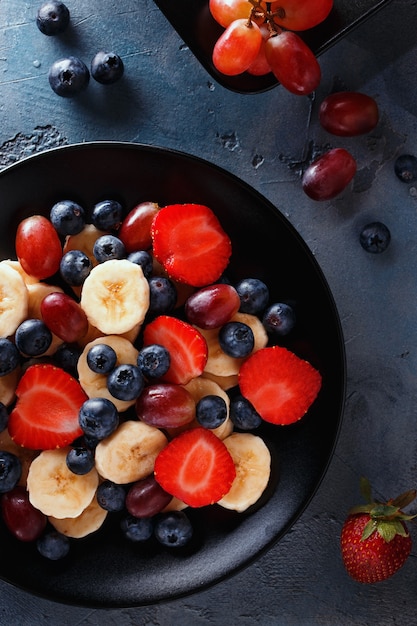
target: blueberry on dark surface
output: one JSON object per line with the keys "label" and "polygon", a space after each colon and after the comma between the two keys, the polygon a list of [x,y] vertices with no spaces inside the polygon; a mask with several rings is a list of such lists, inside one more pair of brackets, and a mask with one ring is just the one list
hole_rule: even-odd
{"label": "blueberry on dark surface", "polygon": [[119,80],[123,76],[124,70],[124,65],[120,56],[113,52],[98,51],[91,62],[90,71],[91,69],[91,74],[96,81],[102,84],[111,84]]}
{"label": "blueberry on dark surface", "polygon": [[117,355],[114,349],[110,346],[104,343],[97,343],[88,350],[86,358],[89,368],[96,373],[106,374],[113,370],[117,361]]}
{"label": "blueberry on dark surface", "polygon": [[131,364],[121,364],[111,371],[107,379],[107,386],[108,390],[113,397],[123,401],[131,401],[137,398],[144,388],[144,379],[141,371],[138,366]]}
{"label": "blueberry on dark surface", "polygon": [[105,200],[96,204],[93,209],[91,217],[91,221],[96,228],[105,231],[111,230],[119,228],[123,218],[123,207],[117,200]]}
{"label": "blueberry on dark surface", "polygon": [[176,548],[185,546],[191,539],[193,534],[193,529],[190,521],[186,514],[182,511],[173,511],[165,514],[161,514],[155,521],[154,534],[157,540],[163,545],[167,547],[172,547]]}
{"label": "blueberry on dark surface", "polygon": [[99,263],[114,259],[122,259],[126,257],[126,250],[122,241],[116,236],[110,234],[106,234],[97,238],[93,247],[93,255]]}
{"label": "blueberry on dark surface", "polygon": [[9,417],[9,414],[6,406],[0,400],[0,433],[4,431],[7,426]]}
{"label": "blueberry on dark surface", "polygon": [[114,404],[109,400],[105,398],[90,398],[84,402],[79,411],[79,424],[86,436],[101,440],[110,435],[119,426],[119,417],[118,412]]}
{"label": "blueberry on dark surface", "polygon": [[165,277],[154,276],[154,277],[149,278],[150,297],[149,312],[152,315],[156,315],[165,314],[171,312],[175,306],[177,299],[177,291],[172,281]]}
{"label": "blueberry on dark surface", "polygon": [[396,175],[402,182],[409,183],[414,182],[417,178],[417,157],[413,155],[408,154],[404,154],[399,156],[396,160],[394,164],[394,171]]}
{"label": "blueberry on dark surface", "polygon": [[20,356],[19,351],[15,344],[11,340],[7,338],[0,338],[0,377],[5,376],[15,370],[18,365],[20,361]]}
{"label": "blueberry on dark surface", "polygon": [[70,541],[68,537],[55,530],[47,532],[37,539],[36,545],[38,552],[43,556],[51,560],[56,561],[61,559],[68,555],[70,548]]}
{"label": "blueberry on dark surface", "polygon": [[241,322],[232,321],[221,327],[218,337],[221,349],[228,355],[235,358],[243,358],[249,355],[252,351],[254,347],[254,337],[252,329],[248,325]]}
{"label": "blueberry on dark surface", "polygon": [[261,280],[254,278],[245,278],[238,282],[235,287],[241,301],[240,310],[242,312],[256,315],[263,311],[267,305],[269,300],[269,290],[266,284]]}
{"label": "blueberry on dark surface", "polygon": [[131,253],[126,258],[133,263],[141,266],[145,278],[149,278],[151,276],[153,269],[153,263],[152,256],[147,251],[143,250],[139,250]]}
{"label": "blueberry on dark surface", "polygon": [[62,256],[60,264],[60,273],[64,281],[71,286],[81,286],[89,274],[92,268],[92,263],[89,257],[82,250],[70,250]]}
{"label": "blueberry on dark surface", "polygon": [[169,370],[171,360],[169,352],[164,346],[157,344],[152,344],[142,348],[137,357],[137,363],[144,377],[149,379],[158,378],[164,375]]}
{"label": "blueberry on dark surface", "polygon": [[390,232],[387,226],[379,221],[375,221],[365,225],[360,233],[360,244],[365,251],[376,254],[384,252],[390,244],[391,236]]}
{"label": "blueberry on dark surface", "polygon": [[291,306],[285,303],[274,303],[266,309],[262,319],[262,322],[267,332],[272,335],[281,336],[288,335],[293,329],[296,323],[296,318],[294,310]]}
{"label": "blueberry on dark surface", "polygon": [[69,470],[75,474],[79,475],[83,475],[89,473],[93,468],[95,463],[94,454],[89,448],[85,447],[74,447],[69,450],[67,454],[66,461],[67,466]]}
{"label": "blueberry on dark surface", "polygon": [[220,395],[208,395],[203,397],[196,403],[196,419],[201,426],[208,429],[214,429],[223,424],[227,417],[228,413],[226,402]]}
{"label": "blueberry on dark surface", "polygon": [[66,30],[70,21],[70,12],[66,5],[58,0],[50,0],[45,2],[38,8],[36,16],[36,24],[38,28],[44,35],[51,36],[58,35]]}
{"label": "blueberry on dark surface", "polygon": [[50,220],[57,232],[63,236],[79,234],[83,229],[85,225],[85,213],[83,208],[75,202],[71,200],[63,200],[54,204],[50,212]]}
{"label": "blueberry on dark surface", "polygon": [[12,490],[18,483],[21,477],[22,468],[20,459],[14,454],[8,451],[0,450],[0,493],[5,493]]}
{"label": "blueberry on dark surface", "polygon": [[76,57],[71,57],[59,59],[52,64],[49,70],[48,75],[49,82],[52,89],[56,94],[62,97],[74,97],[86,89],[89,83],[90,75],[89,71],[84,62]]}
{"label": "blueberry on dark surface", "polygon": [[121,520],[120,525],[121,529],[125,537],[132,542],[141,542],[146,541],[152,537],[153,531],[153,522],[152,518],[137,518],[131,515],[127,515]]}
{"label": "blueberry on dark surface", "polygon": [[237,428],[244,431],[252,430],[257,428],[262,424],[262,419],[250,402],[243,396],[239,395],[232,399],[230,405],[230,419]]}
{"label": "blueberry on dark surface", "polygon": [[80,347],[74,344],[61,344],[57,349],[53,356],[53,359],[56,365],[64,370],[74,376],[77,374],[77,366],[81,351]]}
{"label": "blueberry on dark surface", "polygon": [[124,486],[120,484],[117,484],[109,480],[105,480],[99,484],[96,494],[98,504],[104,509],[110,512],[116,512],[121,511],[125,508],[126,492]]}
{"label": "blueberry on dark surface", "polygon": [[48,349],[52,342],[52,333],[43,321],[38,319],[27,319],[20,324],[16,330],[15,335],[15,343],[17,348],[23,355],[36,357],[44,354]]}

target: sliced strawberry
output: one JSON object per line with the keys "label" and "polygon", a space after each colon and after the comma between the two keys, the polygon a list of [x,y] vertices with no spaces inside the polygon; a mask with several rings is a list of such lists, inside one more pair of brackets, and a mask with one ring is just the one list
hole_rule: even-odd
{"label": "sliced strawberry", "polygon": [[238,380],[242,395],[250,402],[265,421],[279,425],[286,425],[298,421],[307,411],[316,398],[321,386],[321,374],[309,363],[283,347],[275,346],[258,350],[245,361],[241,367]]}
{"label": "sliced strawberry", "polygon": [[166,315],[161,315],[145,326],[144,334],[144,345],[160,344],[169,351],[171,362],[168,370],[161,380],[171,383],[185,384],[202,373],[207,362],[208,350],[206,341],[199,331],[186,322]]}
{"label": "sliced strawberry", "polygon": [[214,433],[207,429],[198,427],[184,432],[176,437],[161,451],[156,459],[154,471],[156,480],[162,487],[166,491],[192,507],[200,507],[212,504],[219,501],[230,489],[236,474],[235,466],[232,457],[224,444]]}
{"label": "sliced strawberry", "polygon": [[64,447],[69,444],[82,434],[78,419],[79,408],[88,398],[78,382],[62,369],[50,364],[37,364],[29,367],[23,375],[16,389],[17,402],[9,417],[8,428],[10,436],[17,444],[33,450],[40,450]]}
{"label": "sliced strawberry", "polygon": [[227,267],[231,253],[231,242],[214,213],[207,206],[195,204],[176,204],[163,207],[156,215],[153,221],[151,230],[152,234],[154,256],[163,266],[170,277],[177,281],[197,287],[207,285],[216,282]]}

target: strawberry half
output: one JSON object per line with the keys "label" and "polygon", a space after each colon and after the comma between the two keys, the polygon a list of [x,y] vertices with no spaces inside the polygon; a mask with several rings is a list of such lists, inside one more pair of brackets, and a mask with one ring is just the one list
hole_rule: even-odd
{"label": "strawberry half", "polygon": [[176,437],[161,451],[156,459],[154,471],[156,479],[163,489],[192,507],[200,507],[216,503],[228,493],[236,475],[236,471],[232,457],[224,444],[215,434],[204,428],[196,428],[184,432]]}
{"label": "strawberry half", "polygon": [[279,425],[286,425],[298,421],[307,411],[316,398],[321,387],[322,375],[308,362],[300,358],[292,352],[280,346],[274,346],[261,349],[248,357],[241,367],[238,380],[242,395],[250,402],[265,421]]}
{"label": "strawberry half", "polygon": [[144,334],[144,346],[155,344],[163,345],[169,351],[171,362],[167,373],[160,379],[166,382],[178,384],[186,384],[192,379],[202,374],[208,359],[208,351],[207,342],[200,332],[188,323],[166,315],[161,315],[145,326]]}
{"label": "strawberry half", "polygon": [[16,389],[17,402],[10,415],[8,425],[9,434],[16,444],[35,450],[40,450],[58,448],[66,446],[83,434],[78,421],[78,414],[81,406],[88,397],[76,380],[62,369],[50,364],[37,364],[29,367],[23,375]]}
{"label": "strawberry half", "polygon": [[206,206],[195,204],[176,204],[163,207],[155,216],[151,228],[154,256],[163,266],[170,277],[177,281],[197,287],[207,285],[216,282],[227,267],[231,253],[231,242],[212,210]]}

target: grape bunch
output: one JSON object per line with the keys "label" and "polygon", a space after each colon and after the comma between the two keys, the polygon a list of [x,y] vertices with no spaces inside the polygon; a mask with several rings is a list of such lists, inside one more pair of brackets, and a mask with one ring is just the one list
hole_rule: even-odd
{"label": "grape bunch", "polygon": [[215,68],[223,74],[230,76],[238,75],[244,72],[257,76],[273,73],[282,86],[290,92],[297,95],[308,95],[318,87],[321,79],[321,69],[313,52],[297,33],[315,27],[327,18],[333,6],[333,0],[281,0],[270,2],[262,0],[209,0],[209,9],[214,19],[225,29],[214,45],[212,59]]}

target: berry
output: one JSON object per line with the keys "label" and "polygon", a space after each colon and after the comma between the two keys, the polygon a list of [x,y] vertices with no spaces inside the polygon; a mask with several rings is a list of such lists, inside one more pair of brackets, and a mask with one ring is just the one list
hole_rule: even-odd
{"label": "berry", "polygon": [[18,540],[26,542],[34,541],[44,532],[47,522],[47,517],[30,503],[28,491],[24,486],[16,486],[11,490],[4,494],[1,499],[1,510],[3,519],[8,529]]}
{"label": "berry", "polygon": [[203,286],[216,282],[223,272],[228,264],[231,253],[231,242],[214,213],[207,206],[195,204],[178,204],[167,206],[159,210],[155,216],[152,225],[152,235],[154,256],[163,266],[171,278],[196,287]]}
{"label": "berry", "polygon": [[94,466],[94,456],[91,450],[87,448],[83,447],[74,447],[69,450],[66,458],[66,462],[67,466],[73,473],[78,475],[82,475],[86,474],[92,470]]}
{"label": "berry", "polygon": [[236,427],[241,430],[246,431],[254,430],[260,426],[262,422],[262,418],[260,416],[248,400],[239,394],[238,396],[232,399],[230,405],[230,418],[234,425]]}
{"label": "berry", "polygon": [[102,374],[106,374],[113,370],[116,365],[117,359],[117,355],[114,349],[110,346],[104,343],[99,343],[94,345],[88,350],[86,358],[89,368],[94,372]]}
{"label": "berry", "polygon": [[23,355],[36,357],[44,354],[48,349],[52,342],[52,333],[42,320],[34,319],[27,319],[20,324],[16,330],[15,337],[15,343],[17,348]]}
{"label": "berry", "polygon": [[7,408],[4,403],[0,401],[0,433],[4,431],[7,426],[9,417],[9,414]]}
{"label": "berry", "polygon": [[146,386],[136,402],[136,412],[139,419],[152,426],[160,428],[174,428],[183,426],[193,421],[195,417],[196,406],[193,398],[189,391],[181,385],[165,383],[159,383]]}
{"label": "berry", "polygon": [[165,277],[154,276],[154,277],[149,278],[150,298],[148,313],[151,315],[159,315],[169,313],[174,309],[177,299],[177,291],[172,281]]}
{"label": "berry", "polygon": [[374,129],[378,123],[379,117],[378,107],[375,100],[366,94],[345,91],[331,94],[321,103],[319,111],[319,119],[322,126],[326,131],[337,136],[352,137],[367,133]]}
{"label": "berry", "polygon": [[79,410],[79,424],[83,432],[89,437],[101,440],[112,434],[116,429],[119,424],[119,414],[114,404],[109,400],[105,398],[88,398],[81,406]]}
{"label": "berry", "polygon": [[315,160],[308,166],[303,175],[302,182],[302,187],[307,196],[316,201],[324,201],[332,199],[341,193],[352,180],[356,172],[357,167],[356,160],[348,151],[343,148],[335,148],[330,150]]}
{"label": "berry", "polygon": [[321,387],[321,375],[312,365],[285,348],[278,346],[273,346],[260,349],[249,357],[243,364],[240,369],[238,378],[241,394],[249,401],[264,420],[274,424],[285,425],[298,421],[307,411],[316,398]]}
{"label": "berry", "polygon": [[9,417],[9,432],[16,444],[35,450],[51,449],[58,447],[63,447],[71,443],[83,433],[78,422],[78,413],[81,406],[87,397],[78,382],[65,371],[51,364],[36,364],[30,366],[25,372],[20,380],[16,389],[17,402]]}
{"label": "berry", "polygon": [[105,480],[99,484],[96,494],[99,505],[104,509],[110,512],[117,512],[122,511],[125,507],[126,492],[124,486],[113,482],[109,480]]}
{"label": "berry", "polygon": [[127,515],[121,520],[120,527],[125,537],[132,542],[144,542],[151,538],[153,533],[153,522],[151,518],[137,518],[131,515]]}
{"label": "berry", "polygon": [[99,237],[95,242],[93,248],[93,254],[97,261],[101,263],[111,259],[122,259],[126,257],[126,251],[124,245],[120,239],[112,234],[107,234]]}
{"label": "berry", "polygon": [[167,372],[170,366],[170,355],[168,351],[164,346],[157,344],[152,344],[142,348],[137,359],[137,363],[144,377],[148,379],[155,379],[164,376]]}
{"label": "berry", "polygon": [[53,36],[63,33],[68,27],[70,20],[70,13],[66,5],[58,0],[49,0],[45,2],[38,8],[36,16],[36,24],[38,28],[44,35]]}
{"label": "berry", "polygon": [[199,427],[184,432],[175,437],[158,455],[155,462],[155,478],[164,490],[193,507],[199,507],[215,503],[223,497],[229,490],[236,475],[236,471],[233,460],[224,443],[213,433],[209,430]]}
{"label": "berry", "polygon": [[83,208],[75,202],[71,200],[63,200],[54,204],[50,212],[50,221],[58,233],[63,237],[80,233],[83,229],[85,225],[85,213]]}
{"label": "berry", "polygon": [[126,498],[126,508],[129,513],[135,517],[139,518],[146,517],[152,517],[163,510],[169,503],[172,499],[172,496],[163,490],[161,486],[158,484],[153,475],[149,476],[134,483],[129,488]]}
{"label": "berry", "polygon": [[256,315],[262,312],[267,306],[269,299],[269,290],[266,284],[261,280],[254,278],[245,278],[238,282],[235,287],[240,299],[240,312]]}
{"label": "berry", "polygon": [[26,273],[40,280],[48,278],[52,276],[58,271],[62,255],[62,249],[61,242],[57,233],[50,221],[47,218],[40,215],[35,215],[22,220],[17,229],[15,241],[15,246],[17,257],[22,267]]}
{"label": "berry", "polygon": [[391,236],[390,232],[387,226],[379,221],[375,221],[364,226],[360,233],[359,241],[364,250],[371,253],[377,254],[385,251],[390,244]]}
{"label": "berry", "polygon": [[0,340],[0,378],[7,375],[16,369],[20,362],[20,355],[18,350],[14,343],[10,339],[2,337]]}
{"label": "berry", "polygon": [[91,216],[91,220],[93,224],[97,229],[105,231],[110,230],[116,230],[119,228],[122,221],[123,213],[123,207],[117,200],[104,200],[95,205]]}
{"label": "berry", "polygon": [[62,97],[74,97],[86,89],[89,83],[90,76],[88,68],[83,61],[76,57],[72,56],[56,60],[51,66],[48,73],[48,77],[49,83],[53,91],[58,95]]}
{"label": "berry", "polygon": [[143,250],[138,250],[130,253],[127,257],[128,260],[141,266],[144,275],[147,279],[151,276],[153,269],[153,262],[152,257],[147,251]]}
{"label": "berry", "polygon": [[79,304],[72,297],[67,294],[59,292],[52,292],[42,300],[40,310],[43,322],[46,324],[50,331],[64,341],[69,343],[73,343],[83,338],[87,333],[89,326],[87,316]]}
{"label": "berry", "polygon": [[291,306],[285,303],[275,303],[268,307],[263,316],[262,322],[267,332],[272,335],[279,336],[286,336],[292,331],[296,323],[296,318],[294,310]]}
{"label": "berry", "polygon": [[214,429],[220,426],[227,419],[228,413],[228,409],[225,400],[221,397],[217,395],[208,395],[203,397],[197,402],[196,409],[196,418],[201,427],[210,429]]}
{"label": "berry", "polygon": [[113,52],[98,51],[92,60],[90,68],[92,77],[98,82],[105,85],[114,83],[122,77],[124,72],[124,65],[121,57]]}
{"label": "berry", "polygon": [[166,547],[170,547],[177,548],[182,547],[189,543],[193,535],[193,528],[189,519],[183,511],[174,511],[160,515],[156,520],[154,528],[154,535],[159,542]]}
{"label": "berry", "polygon": [[3,494],[15,488],[21,478],[22,470],[22,466],[19,458],[14,454],[8,451],[0,450],[0,493]]}
{"label": "berry", "polygon": [[144,387],[144,379],[139,367],[133,364],[120,364],[112,370],[108,376],[107,381],[107,386],[108,390],[113,397],[125,401],[135,400],[141,393]]}
{"label": "berry", "polygon": [[396,175],[402,182],[409,183],[414,182],[417,178],[417,157],[413,155],[408,154],[404,154],[399,156],[396,160],[394,164],[394,171]]}
{"label": "berry", "polygon": [[92,267],[92,263],[89,257],[82,250],[70,250],[63,255],[59,267],[61,276],[66,283],[72,286],[81,286],[91,271]]}
{"label": "berry", "polygon": [[185,304],[185,314],[188,321],[202,329],[209,329],[218,328],[230,320],[239,309],[240,305],[240,298],[235,288],[228,284],[222,283],[218,283],[203,288],[189,296]]}
{"label": "berry", "polygon": [[68,537],[54,530],[45,533],[39,537],[36,543],[37,549],[42,556],[54,561],[62,559],[69,554],[70,546],[70,541]]}
{"label": "berry", "polygon": [[221,349],[229,356],[236,358],[243,358],[248,356],[252,351],[254,347],[254,335],[252,329],[248,325],[241,322],[232,321],[226,324],[220,329],[218,337]]}

